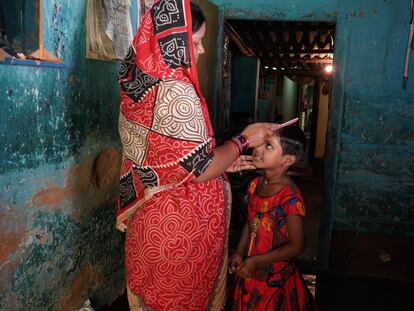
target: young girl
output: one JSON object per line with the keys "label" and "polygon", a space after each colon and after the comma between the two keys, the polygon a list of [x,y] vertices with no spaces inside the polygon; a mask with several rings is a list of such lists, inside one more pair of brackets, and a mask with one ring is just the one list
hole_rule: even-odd
{"label": "young girl", "polygon": [[297,256],[303,251],[304,245],[303,220],[305,213],[303,201],[299,190],[287,174],[288,169],[298,161],[305,148],[305,135],[297,126],[290,126],[278,130],[262,145],[253,150],[253,164],[264,171],[264,175],[253,179],[248,188],[248,221],[243,230],[241,238],[236,251],[230,259],[230,273],[237,274],[234,295],[233,310],[263,311],[268,310],[315,310],[313,299],[294,261]]}

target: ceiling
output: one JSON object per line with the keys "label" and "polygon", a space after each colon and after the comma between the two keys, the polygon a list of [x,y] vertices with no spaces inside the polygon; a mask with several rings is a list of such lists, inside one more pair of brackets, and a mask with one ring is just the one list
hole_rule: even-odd
{"label": "ceiling", "polygon": [[278,21],[258,21],[236,20],[226,20],[225,29],[230,38],[237,46],[242,54],[246,56],[254,56],[259,58],[264,69],[270,71],[283,71],[284,74],[291,73],[318,75],[324,73],[324,68],[328,65],[332,65],[333,61],[335,38],[335,23],[329,22],[300,22]]}

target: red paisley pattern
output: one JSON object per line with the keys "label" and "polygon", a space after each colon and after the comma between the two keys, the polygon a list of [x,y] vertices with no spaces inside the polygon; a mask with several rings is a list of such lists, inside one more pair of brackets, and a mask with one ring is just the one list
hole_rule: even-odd
{"label": "red paisley pattern", "polygon": [[[223,251],[223,240],[219,237],[224,237],[226,228],[224,194],[221,181],[215,180],[200,184],[187,184],[172,190],[161,192],[137,210],[132,218],[127,232],[126,247],[127,268],[129,275],[128,284],[131,289],[142,297],[147,305],[157,310],[206,310],[209,299],[209,294],[212,290],[217,277]],[[221,192],[213,190],[222,188]]]}
{"label": "red paisley pattern", "polygon": [[227,233],[230,201],[229,186],[224,176],[199,184],[191,183],[193,179],[204,171],[210,162],[215,142],[206,104],[200,91],[192,46],[190,0],[158,0],[146,14],[133,42],[133,46],[121,66],[119,81],[122,88],[119,123],[119,131],[123,147],[117,227],[127,231],[125,247],[128,288],[140,298],[144,306],[152,310],[221,310],[224,300],[227,251]]}

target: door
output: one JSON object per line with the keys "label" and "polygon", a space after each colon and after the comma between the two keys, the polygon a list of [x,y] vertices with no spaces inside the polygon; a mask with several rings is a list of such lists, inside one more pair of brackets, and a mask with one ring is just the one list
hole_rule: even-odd
{"label": "door", "polygon": [[198,4],[205,14],[206,20],[206,33],[203,42],[205,50],[205,54],[200,57],[198,63],[198,76],[203,95],[206,99],[211,118],[214,114],[214,92],[217,63],[218,33],[219,7],[206,0],[192,0],[192,2]]}

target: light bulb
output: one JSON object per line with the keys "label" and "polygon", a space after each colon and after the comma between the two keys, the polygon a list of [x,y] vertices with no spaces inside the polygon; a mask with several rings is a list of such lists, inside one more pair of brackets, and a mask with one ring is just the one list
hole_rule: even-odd
{"label": "light bulb", "polygon": [[333,70],[333,66],[331,65],[326,65],[324,69],[326,73],[331,73]]}

